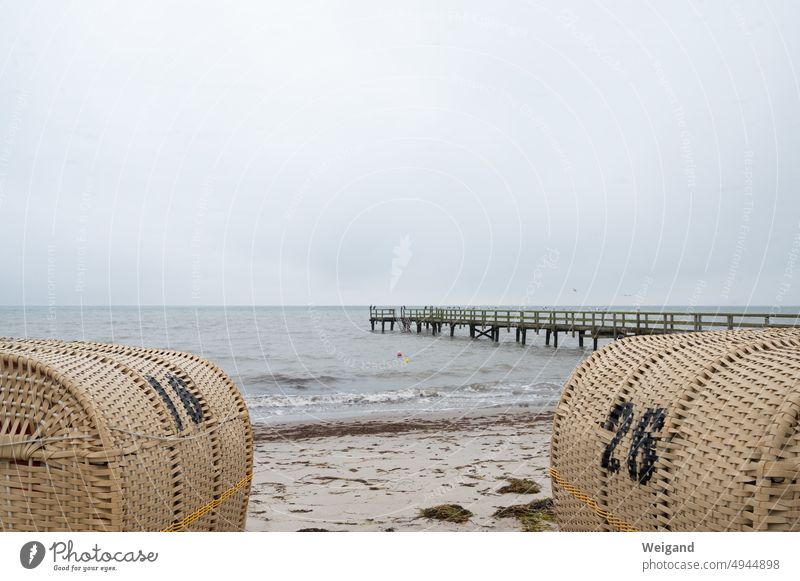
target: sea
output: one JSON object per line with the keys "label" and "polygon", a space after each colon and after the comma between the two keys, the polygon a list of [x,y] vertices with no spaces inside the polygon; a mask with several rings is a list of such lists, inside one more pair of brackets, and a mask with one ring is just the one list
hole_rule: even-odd
{"label": "sea", "polygon": [[571,335],[561,336],[558,350],[544,344],[544,335],[529,333],[526,347],[515,342],[514,332],[502,331],[498,344],[483,338],[471,340],[467,328],[432,336],[430,331],[403,333],[397,328],[371,331],[367,306],[217,307],[44,307],[0,307],[0,336],[99,341],[194,352],[216,363],[232,377],[246,398],[252,421],[265,424],[372,416],[389,412],[411,415],[439,412],[526,406],[537,409],[550,409],[557,403],[563,385],[577,365],[592,352],[591,340],[582,349]]}

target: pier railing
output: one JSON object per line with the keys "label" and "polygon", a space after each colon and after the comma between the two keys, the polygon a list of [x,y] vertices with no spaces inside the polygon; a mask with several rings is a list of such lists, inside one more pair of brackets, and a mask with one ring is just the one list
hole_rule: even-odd
{"label": "pier railing", "polygon": [[[778,313],[687,312],[651,311],[623,311],[531,310],[422,307],[424,308],[401,308],[401,315],[415,322],[436,322],[462,324],[482,324],[486,326],[542,328],[560,326],[579,328],[617,328],[621,330],[655,330],[681,332],[691,331],[773,327],[800,327],[800,314]],[[370,318],[388,316],[396,309],[372,309]]]}
{"label": "pier railing", "polygon": [[[660,334],[710,330],[729,330],[772,327],[785,328],[800,328],[800,313],[766,313],[695,311],[676,312],[668,311],[576,310],[547,309],[529,310],[430,306],[415,308],[402,307],[398,318],[395,309],[370,307],[370,320],[374,329],[375,322],[402,321],[405,329],[415,324],[419,333],[424,326],[436,333],[441,331],[443,325],[450,325],[451,336],[456,327],[468,326],[472,337],[487,336],[499,341],[497,330],[504,328],[517,330],[517,338],[524,343],[527,330],[546,330],[548,338],[554,332],[556,344],[559,332],[578,333],[582,345],[584,333],[592,337],[615,337],[644,334]],[[492,332],[482,332],[489,328]]]}
{"label": "pier railing", "polygon": [[370,306],[370,319],[373,320],[396,320],[396,309],[392,308],[379,308]]}

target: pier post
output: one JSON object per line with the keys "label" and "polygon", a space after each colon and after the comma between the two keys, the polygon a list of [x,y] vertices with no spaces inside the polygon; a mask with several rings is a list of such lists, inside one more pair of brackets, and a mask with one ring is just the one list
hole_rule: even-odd
{"label": "pier post", "polygon": [[523,346],[526,345],[526,339],[527,329],[523,327],[521,333],[521,342]]}
{"label": "pier post", "polygon": [[454,335],[455,324],[450,324],[450,336],[453,337]]}
{"label": "pier post", "polygon": [[557,349],[558,347],[558,331],[556,330],[555,329],[553,333],[554,339],[554,348]]}
{"label": "pier post", "polygon": [[578,333],[579,347],[584,347],[584,331],[579,331]]}
{"label": "pier post", "polygon": [[375,330],[375,322],[373,318],[370,322],[371,322],[371,328],[374,333]]}
{"label": "pier post", "polygon": [[593,338],[593,350],[596,351],[598,347],[598,338],[596,334]]}
{"label": "pier post", "polygon": [[494,340],[495,342],[499,342],[500,331],[500,327],[498,326],[499,327],[494,327]]}
{"label": "pier post", "polygon": [[516,331],[515,341],[518,342],[520,341],[520,328],[518,327],[517,326]]}
{"label": "pier post", "polygon": [[471,324],[470,323],[469,329],[470,327],[470,337],[474,339],[475,337],[475,325]]}
{"label": "pier post", "polygon": [[390,330],[393,331],[394,327],[394,321],[391,321],[390,324]]}
{"label": "pier post", "polygon": [[548,329],[546,331],[546,338],[545,343],[548,347],[550,343],[551,331],[552,330]]}
{"label": "pier post", "polygon": [[418,334],[421,333],[422,325],[419,321],[417,324],[417,332]]}
{"label": "pier post", "polygon": [[382,331],[383,332],[385,332],[385,321],[381,321]]}

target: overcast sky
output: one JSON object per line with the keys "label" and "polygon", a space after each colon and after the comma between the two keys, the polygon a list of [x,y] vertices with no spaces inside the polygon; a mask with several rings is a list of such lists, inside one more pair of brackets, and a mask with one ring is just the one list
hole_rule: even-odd
{"label": "overcast sky", "polygon": [[800,301],[800,9],[796,2],[406,2],[158,2],[2,2],[0,13],[0,304],[423,304],[796,305]]}

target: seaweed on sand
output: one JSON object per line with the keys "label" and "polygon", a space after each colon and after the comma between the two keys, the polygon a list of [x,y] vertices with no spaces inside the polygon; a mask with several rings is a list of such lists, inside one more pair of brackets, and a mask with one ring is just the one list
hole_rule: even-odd
{"label": "seaweed on sand", "polygon": [[508,484],[502,487],[497,491],[500,493],[531,494],[539,493],[541,489],[539,484],[533,480],[527,479],[507,478]]}
{"label": "seaweed on sand", "polygon": [[445,504],[423,509],[422,509],[419,516],[426,518],[458,523],[462,523],[466,522],[473,516],[472,512],[456,504]]}
{"label": "seaweed on sand", "polygon": [[535,532],[547,530],[549,528],[547,524],[555,519],[552,500],[551,498],[544,498],[525,504],[514,505],[498,509],[493,515],[496,518],[515,518],[521,523],[523,532]]}
{"label": "seaweed on sand", "polygon": [[296,532],[332,532],[327,529],[321,528],[302,528],[304,529],[300,529]]}

